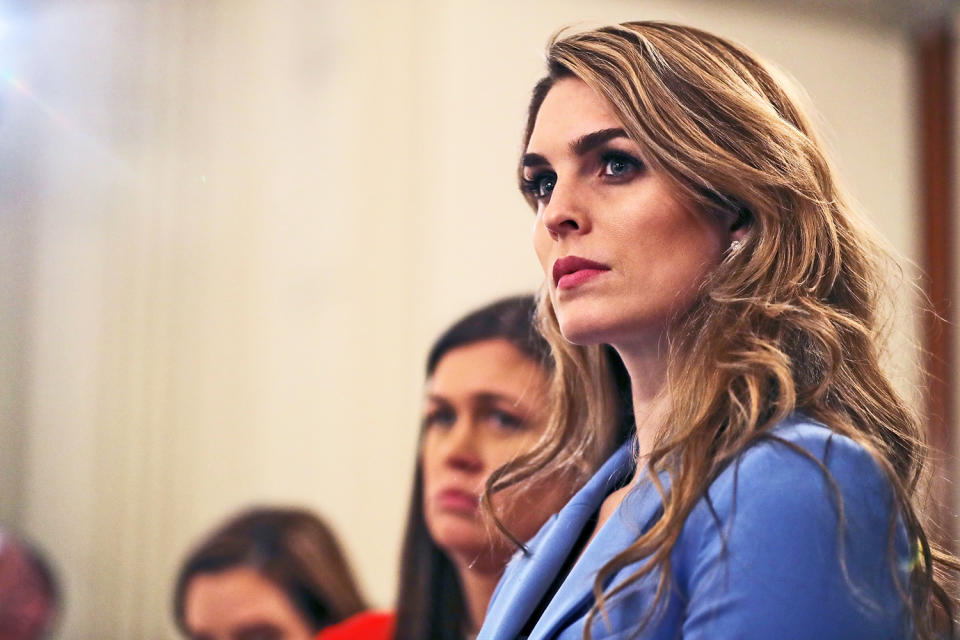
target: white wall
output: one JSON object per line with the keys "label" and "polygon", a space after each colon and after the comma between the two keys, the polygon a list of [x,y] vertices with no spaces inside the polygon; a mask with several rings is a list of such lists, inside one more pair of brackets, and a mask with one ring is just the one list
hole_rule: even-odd
{"label": "white wall", "polygon": [[0,362],[0,437],[12,445],[0,454],[1,513],[48,547],[66,579],[68,607],[61,638],[172,638],[168,612],[170,578],[187,545],[224,514],[251,501],[299,502],[323,512],[343,536],[365,587],[379,606],[392,601],[399,540],[413,459],[423,357],[433,335],[460,313],[497,295],[532,289],[540,280],[528,241],[532,217],[514,188],[514,170],[527,93],[542,71],[542,44],[555,28],[573,22],[665,18],[696,24],[743,41],[785,68],[807,88],[853,193],[900,252],[916,256],[909,42],[893,29],[758,6],[684,1],[389,2],[80,0],[46,3],[12,16],[0,43],[5,81],[0,86],[0,232],[0,347],[11,354]]}

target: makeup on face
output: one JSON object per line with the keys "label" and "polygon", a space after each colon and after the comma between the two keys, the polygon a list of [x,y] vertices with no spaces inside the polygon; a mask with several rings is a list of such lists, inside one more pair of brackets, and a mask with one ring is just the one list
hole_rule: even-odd
{"label": "makeup on face", "polygon": [[[547,375],[541,366],[504,339],[489,339],[455,348],[442,357],[427,384],[420,458],[423,478],[423,510],[428,529],[435,542],[452,556],[472,558],[491,549],[490,531],[479,510],[479,501],[485,481],[491,472],[530,448],[545,428]],[[524,522],[514,522],[525,528]]]}
{"label": "makeup on face", "polygon": [[573,288],[585,282],[610,270],[607,265],[577,256],[566,256],[555,261],[552,271],[554,284],[559,289],[568,289]]}
{"label": "makeup on face", "polygon": [[563,335],[575,344],[610,344],[617,348],[656,352],[673,318],[691,305],[706,275],[718,264],[731,241],[729,228],[719,216],[707,215],[689,202],[672,181],[643,161],[640,145],[631,139],[608,103],[579,79],[565,78],[556,81],[541,104],[521,165],[522,187],[537,210],[532,241],[545,275],[548,291]]}

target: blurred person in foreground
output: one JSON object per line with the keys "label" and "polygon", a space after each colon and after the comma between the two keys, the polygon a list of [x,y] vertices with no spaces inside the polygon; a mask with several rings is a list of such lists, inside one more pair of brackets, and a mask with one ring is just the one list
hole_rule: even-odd
{"label": "blurred person in foreground", "polygon": [[185,636],[195,640],[308,640],[328,625],[334,624],[366,608],[338,541],[331,531],[316,515],[302,509],[256,508],[243,512],[228,521],[198,544],[182,565],[175,584],[174,614],[177,625]]}
{"label": "blurred person in foreground", "polygon": [[57,612],[59,597],[59,591],[52,569],[41,553],[24,541],[0,528],[0,640],[39,640],[48,636]]}
{"label": "blurred person in foreground", "polygon": [[[468,314],[445,331],[432,346],[427,359],[425,393],[417,459],[402,555],[396,612],[365,613],[321,633],[317,640],[460,640],[475,636],[500,575],[516,547],[482,516],[480,497],[490,472],[528,452],[543,434],[546,422],[546,392],[553,365],[547,344],[534,327],[535,299],[530,295],[503,299]],[[518,542],[530,537],[568,498],[575,479],[561,473],[546,482],[527,486],[522,494],[512,495],[496,513]],[[611,444],[618,438],[612,433],[601,436]]]}

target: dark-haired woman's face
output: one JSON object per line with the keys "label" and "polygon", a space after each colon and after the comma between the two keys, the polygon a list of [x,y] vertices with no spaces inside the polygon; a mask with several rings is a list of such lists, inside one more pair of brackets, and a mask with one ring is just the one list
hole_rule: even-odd
{"label": "dark-haired woman's face", "polygon": [[[506,340],[491,339],[455,348],[442,357],[427,384],[421,461],[423,477],[423,508],[428,529],[434,541],[456,561],[467,563],[489,560],[502,566],[504,558],[492,557],[490,532],[479,511],[479,500],[485,481],[491,472],[531,447],[545,429],[547,374],[541,367]],[[511,500],[510,509],[502,514],[506,525],[521,539],[531,536],[558,506],[562,496],[555,500],[533,491]]]}
{"label": "dark-haired woman's face", "polygon": [[281,589],[254,569],[239,567],[218,572],[197,574],[190,581],[186,589],[184,605],[184,620],[192,640],[310,640],[316,635]]}
{"label": "dark-haired woman's face", "polygon": [[540,108],[523,161],[523,182],[539,203],[532,241],[544,271],[551,298],[563,335],[577,344],[607,343],[625,349],[658,344],[671,318],[691,305],[702,280],[719,262],[732,239],[728,222],[717,215],[707,215],[686,202],[667,178],[646,166],[638,145],[630,139],[609,104],[579,79],[563,78],[548,93]]}

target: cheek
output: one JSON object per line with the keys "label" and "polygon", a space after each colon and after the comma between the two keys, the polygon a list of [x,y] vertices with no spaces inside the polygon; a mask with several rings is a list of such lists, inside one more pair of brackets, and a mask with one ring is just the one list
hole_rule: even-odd
{"label": "cheek", "polygon": [[421,448],[419,460],[425,495],[429,493],[429,490],[435,480],[438,463],[438,456],[436,443],[436,439],[425,435]]}
{"label": "cheek", "polygon": [[550,251],[552,242],[546,229],[541,220],[539,215],[535,220],[532,235],[532,245],[546,277],[548,274]]}
{"label": "cheek", "polygon": [[497,513],[513,534],[524,540],[533,536],[550,516],[560,510],[566,503],[573,492],[574,480],[562,476],[539,481],[536,485],[525,484],[516,485],[503,491],[494,502]]}
{"label": "cheek", "polygon": [[667,291],[683,284],[696,286],[708,270],[714,267],[721,259],[727,233],[719,220],[667,200],[656,207],[657,215],[645,217],[635,217],[615,231],[623,244],[637,248],[631,252],[631,259],[638,263],[641,270],[656,269]]}
{"label": "cheek", "polygon": [[532,446],[536,439],[534,435],[527,433],[517,433],[511,437],[507,437],[490,443],[484,448],[483,459],[485,469],[484,480],[493,471],[506,464],[518,456],[528,451]]}

